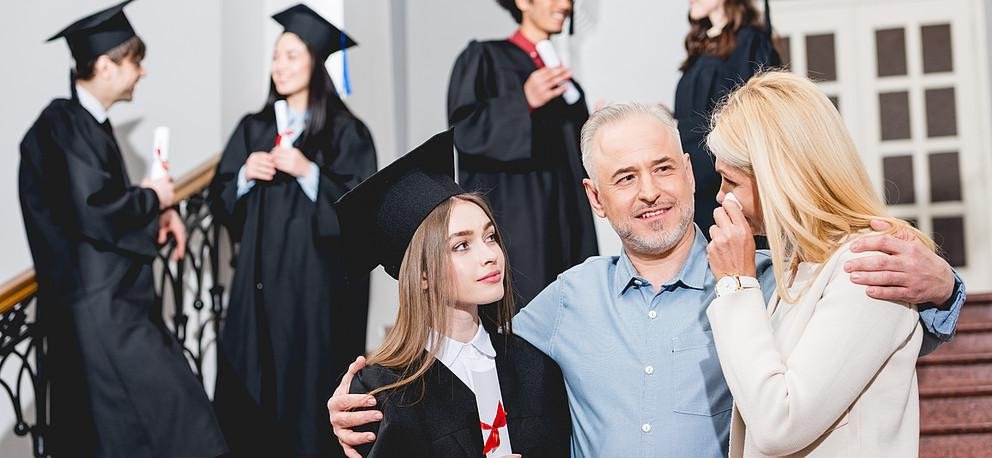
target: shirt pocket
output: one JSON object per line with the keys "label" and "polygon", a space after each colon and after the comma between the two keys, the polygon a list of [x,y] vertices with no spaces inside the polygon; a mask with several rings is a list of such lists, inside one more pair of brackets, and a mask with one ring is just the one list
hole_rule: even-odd
{"label": "shirt pocket", "polygon": [[673,338],[673,368],[674,412],[695,415],[712,416],[729,411],[732,407],[732,398],[721,369],[711,331],[695,331]]}

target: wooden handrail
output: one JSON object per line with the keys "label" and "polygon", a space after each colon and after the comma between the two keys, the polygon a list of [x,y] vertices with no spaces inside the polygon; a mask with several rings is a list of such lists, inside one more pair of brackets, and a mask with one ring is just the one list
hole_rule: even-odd
{"label": "wooden handrail", "polygon": [[[30,268],[0,285],[0,314],[5,313],[21,302],[35,294],[38,289],[33,268]],[[175,201],[179,202],[188,198],[208,185],[213,177],[216,166],[220,159],[219,153],[199,165],[175,182]]]}
{"label": "wooden handrail", "polygon": [[38,287],[35,278],[35,273],[33,268],[29,268],[1,285],[0,286],[0,314],[5,313],[19,303],[30,297],[37,292]]}

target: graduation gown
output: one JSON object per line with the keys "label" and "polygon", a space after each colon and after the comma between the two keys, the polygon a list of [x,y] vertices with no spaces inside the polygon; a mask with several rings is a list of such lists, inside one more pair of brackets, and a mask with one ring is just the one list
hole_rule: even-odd
{"label": "graduation gown", "polygon": [[761,69],[780,66],[781,62],[770,37],[763,29],[748,25],[737,32],[735,50],[725,59],[706,54],[696,57],[684,72],[677,85],[674,114],[677,119],[683,150],[690,155],[695,181],[695,221],[709,239],[708,228],[714,224],[713,211],[717,206],[716,197],[720,187],[721,179],[715,168],[713,159],[705,143],[713,110],[716,104],[733,90],[745,82]]}
{"label": "graduation gown", "polygon": [[[377,408],[383,412],[383,421],[357,427],[355,431],[370,431],[376,433],[376,441],[356,448],[362,455],[368,457],[481,457],[484,446],[479,414],[474,393],[440,361],[436,361],[418,381],[401,388],[377,393]],[[496,354],[496,364],[502,400],[507,416],[507,426],[514,453],[527,457],[566,457],[570,455],[571,422],[562,374],[557,364],[519,336],[489,333]],[[365,368],[352,381],[350,393],[364,393],[399,380],[403,374],[399,370],[373,365]]]}
{"label": "graduation gown", "polygon": [[73,94],[73,98],[52,100],[22,140],[19,179],[21,207],[39,287],[38,312],[48,347],[44,367],[51,384],[51,428],[45,442],[54,456],[215,457],[227,450],[207,397],[156,307],[152,263],[157,252],[159,201],[152,190],[131,185],[109,122],[101,126]]}
{"label": "graduation gown", "polygon": [[503,234],[508,257],[521,306],[526,304],[563,271],[598,253],[592,213],[581,183],[586,176],[582,166],[579,144],[580,128],[589,116],[584,97],[571,106],[559,97],[530,113],[523,89],[524,82],[537,68],[530,56],[509,40],[472,41],[457,59],[450,78],[447,107],[449,124],[454,126],[454,142],[459,154],[459,184],[467,190],[481,192],[487,196]]}
{"label": "graduation gown", "polygon": [[243,455],[275,455],[339,453],[340,448],[330,432],[326,404],[336,382],[356,354],[364,354],[368,304],[368,277],[348,279],[341,255],[340,231],[333,202],[376,170],[376,156],[371,135],[363,123],[345,111],[330,113],[325,131],[309,137],[304,131],[294,145],[320,168],[316,203],[306,196],[296,178],[279,171],[271,182],[257,181],[252,189],[239,199],[237,195],[237,174],[251,152],[272,150],[276,136],[274,113],[270,110],[245,116],[239,123],[224,152],[209,193],[212,211],[239,243],[233,282],[220,342],[221,357],[215,406],[233,451]]}

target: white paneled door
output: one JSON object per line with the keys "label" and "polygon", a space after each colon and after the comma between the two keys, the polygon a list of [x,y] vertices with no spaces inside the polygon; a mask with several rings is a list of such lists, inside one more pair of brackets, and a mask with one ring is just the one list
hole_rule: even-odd
{"label": "white paneled door", "polygon": [[791,71],[813,77],[839,108],[876,186],[888,203],[891,214],[909,220],[936,239],[949,262],[961,273],[971,291],[992,291],[992,215],[992,155],[989,64],[985,6],[982,0],[772,0],[773,25],[779,36],[779,48]]}

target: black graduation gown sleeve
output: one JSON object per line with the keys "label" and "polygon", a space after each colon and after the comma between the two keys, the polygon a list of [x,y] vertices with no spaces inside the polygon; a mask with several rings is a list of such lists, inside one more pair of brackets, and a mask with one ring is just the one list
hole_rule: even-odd
{"label": "black graduation gown sleeve", "polygon": [[[730,80],[725,86],[721,88],[721,92],[726,93],[747,81],[759,71],[771,69],[781,65],[781,60],[770,37],[762,30],[754,27],[748,27],[743,29],[738,33],[735,51],[728,60],[724,69],[725,76]],[[732,81],[736,78],[736,84]]]}
{"label": "black graduation gown sleeve", "polygon": [[532,126],[529,108],[524,94],[523,85],[518,76],[512,73],[503,75],[493,69],[493,57],[485,46],[473,40],[457,59],[451,74],[448,93],[448,114],[451,125],[456,129],[454,142],[462,154],[483,156],[489,159],[500,161],[511,161],[529,159],[532,154],[531,132]]}
{"label": "black graduation gown sleeve", "polygon": [[244,201],[237,198],[237,181],[238,173],[250,154],[249,147],[250,141],[248,137],[247,126],[250,116],[245,116],[239,122],[234,132],[231,136],[224,150],[210,187],[210,204],[212,215],[227,228],[233,240],[240,240],[241,233],[245,222],[245,210]]}
{"label": "black graduation gown sleeve", "polygon": [[[29,157],[53,156],[55,151],[64,155],[66,172],[68,202],[81,236],[99,246],[142,256],[154,257],[158,252],[155,243],[158,226],[159,202],[156,194],[150,189],[130,185],[123,169],[116,170],[109,165],[117,162],[107,154],[119,154],[112,138],[108,135],[103,139],[83,136],[73,132],[78,128],[65,110],[46,110],[39,126],[39,134],[26,141],[21,147],[37,153],[25,155]],[[89,142],[106,141],[106,147],[99,149]]]}
{"label": "black graduation gown sleeve", "polygon": [[[356,447],[357,451],[364,457],[428,456],[427,452],[430,448],[430,441],[420,428],[409,428],[407,420],[408,416],[420,412],[412,409],[396,410],[395,403],[387,401],[386,393],[380,393],[376,397],[378,401],[377,406],[359,410],[380,409],[383,413],[383,420],[358,426],[352,429],[356,432],[370,432],[375,433],[377,441]],[[378,387],[385,386],[399,380],[399,372],[375,365],[366,367],[353,378],[349,393],[367,393]]]}
{"label": "black graduation gown sleeve", "polygon": [[315,226],[318,237],[328,237],[340,235],[340,229],[334,204],[343,195],[377,170],[376,160],[377,156],[372,137],[366,126],[358,119],[352,116],[339,115],[334,127],[334,137],[337,149],[324,154],[323,150],[311,159],[318,165],[320,172],[315,214]]}

